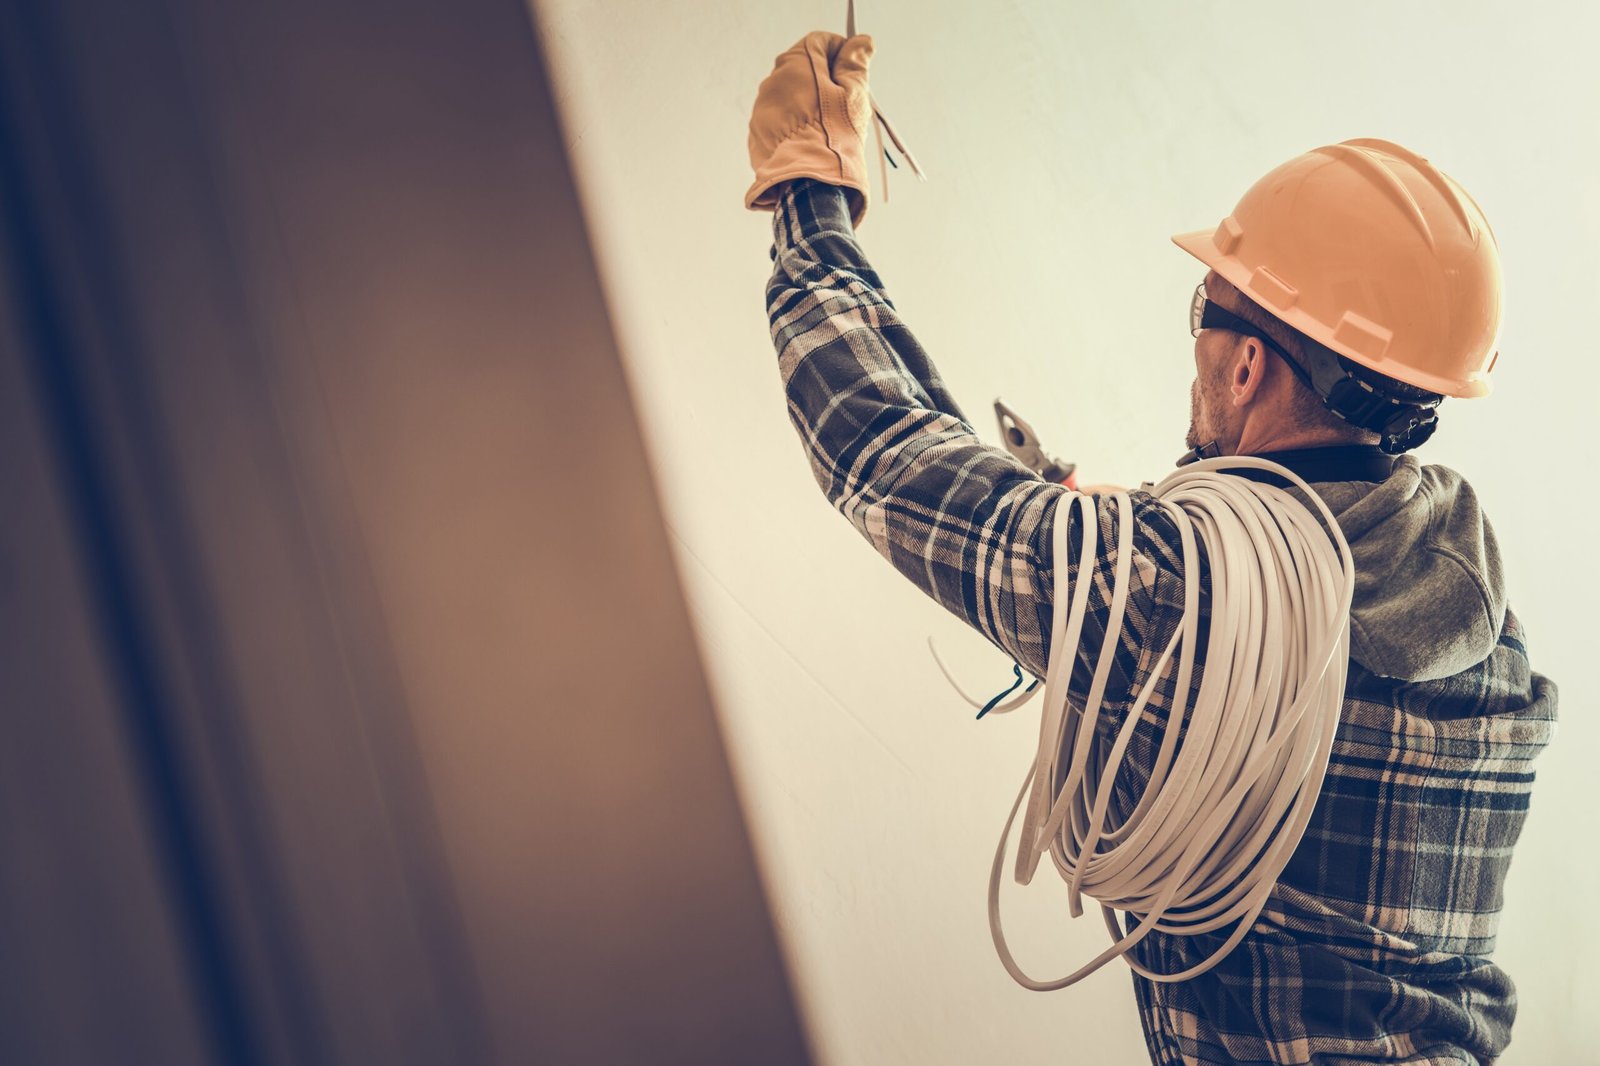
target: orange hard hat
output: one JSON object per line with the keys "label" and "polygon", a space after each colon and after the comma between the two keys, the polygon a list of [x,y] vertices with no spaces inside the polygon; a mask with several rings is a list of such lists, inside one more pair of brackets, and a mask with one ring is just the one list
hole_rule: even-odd
{"label": "orange hard hat", "polygon": [[1284,323],[1359,364],[1401,382],[1450,397],[1479,397],[1490,392],[1489,374],[1497,358],[1502,311],[1502,280],[1497,241],[1481,209],[1461,186],[1422,157],[1392,142],[1364,137],[1317,148],[1276,167],[1254,184],[1215,229],[1178,234],[1171,239]]}

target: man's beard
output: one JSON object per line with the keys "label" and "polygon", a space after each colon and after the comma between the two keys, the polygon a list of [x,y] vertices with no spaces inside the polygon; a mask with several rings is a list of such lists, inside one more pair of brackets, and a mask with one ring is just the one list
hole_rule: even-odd
{"label": "man's beard", "polygon": [[1197,423],[1199,403],[1199,382],[1197,377],[1191,387],[1191,419],[1185,439],[1185,447],[1192,450],[1200,446],[1199,432]]}
{"label": "man's beard", "polygon": [[[1217,424],[1217,411],[1224,409],[1227,394],[1225,384],[1220,378],[1203,384],[1197,375],[1191,388],[1191,419],[1185,442],[1187,448],[1195,449],[1219,439],[1223,428]],[[1202,410],[1208,416],[1202,418]]]}

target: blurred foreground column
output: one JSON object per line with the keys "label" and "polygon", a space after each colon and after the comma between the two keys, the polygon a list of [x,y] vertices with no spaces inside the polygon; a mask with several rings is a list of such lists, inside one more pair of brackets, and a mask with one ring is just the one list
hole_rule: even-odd
{"label": "blurred foreground column", "polygon": [[0,1043],[7,1061],[34,1063],[803,1063],[808,1059],[677,577],[528,14],[519,0],[123,4],[106,0],[33,0],[0,7],[0,714]]}

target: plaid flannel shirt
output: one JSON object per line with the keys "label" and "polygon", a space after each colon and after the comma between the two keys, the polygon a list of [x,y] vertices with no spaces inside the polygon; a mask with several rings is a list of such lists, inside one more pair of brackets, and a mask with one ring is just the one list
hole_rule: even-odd
{"label": "plaid flannel shirt", "polygon": [[[1497,646],[1483,663],[1454,677],[1419,683],[1380,677],[1351,662],[1337,740],[1310,825],[1252,930],[1217,967],[1184,983],[1158,983],[1132,975],[1150,1055],[1155,1063],[1490,1063],[1508,1044],[1516,1005],[1513,983],[1491,960],[1505,875],[1529,802],[1533,760],[1554,731],[1556,686],[1531,670],[1517,617],[1508,610]],[[765,297],[790,414],[818,483],[830,501],[896,569],[1040,679],[1046,675],[1055,580],[1051,530],[1058,514],[1081,526],[1070,489],[1047,483],[1005,451],[981,441],[896,309],[858,242],[840,189],[807,179],[790,182],[774,213],[773,273]],[[1099,726],[1109,736],[1116,732],[1183,613],[1185,574],[1177,528],[1150,494],[1133,490],[1132,587]],[[1068,695],[1083,703],[1108,620],[1120,520],[1115,507],[1097,507],[1099,552],[1090,575],[1078,574],[1082,529],[1068,530],[1068,582],[1092,581],[1089,609]],[[1176,697],[1174,655],[1143,713],[1117,786],[1117,817],[1131,809],[1144,784]],[[1232,929],[1204,936],[1150,935],[1135,948],[1139,962],[1158,972],[1176,972],[1204,959]],[[1207,621],[1203,614],[1193,687],[1203,680]]]}

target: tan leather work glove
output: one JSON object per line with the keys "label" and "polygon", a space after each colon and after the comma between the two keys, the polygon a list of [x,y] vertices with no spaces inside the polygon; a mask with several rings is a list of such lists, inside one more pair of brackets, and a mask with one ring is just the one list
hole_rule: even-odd
{"label": "tan leather work glove", "polygon": [[868,66],[874,47],[871,36],[862,34],[847,38],[824,30],[810,33],[776,58],[774,69],[760,85],[749,125],[748,149],[756,178],[745,195],[745,206],[752,210],[773,210],[786,181],[806,176],[845,188],[854,226],[861,226],[870,196],[864,143],[874,117],[868,90]]}

